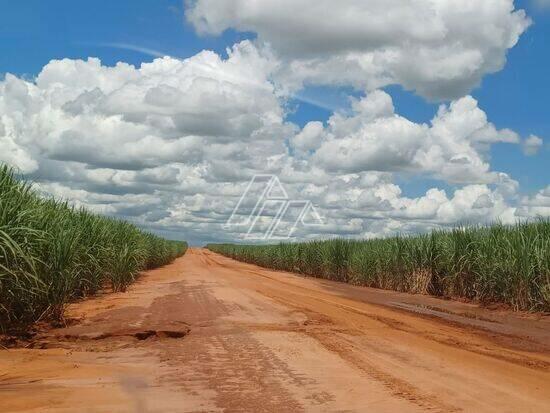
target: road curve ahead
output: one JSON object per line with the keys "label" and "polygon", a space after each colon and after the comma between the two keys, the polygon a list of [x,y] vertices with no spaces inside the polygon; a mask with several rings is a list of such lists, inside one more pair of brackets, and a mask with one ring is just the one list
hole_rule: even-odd
{"label": "road curve ahead", "polygon": [[71,321],[67,327],[42,333],[25,349],[0,350],[0,403],[2,412],[329,412],[550,412],[550,318],[486,310],[470,304],[359,287],[272,271],[237,262],[202,249],[190,249],[185,256],[168,266],[147,273],[125,293],[110,294],[71,305],[68,311]]}

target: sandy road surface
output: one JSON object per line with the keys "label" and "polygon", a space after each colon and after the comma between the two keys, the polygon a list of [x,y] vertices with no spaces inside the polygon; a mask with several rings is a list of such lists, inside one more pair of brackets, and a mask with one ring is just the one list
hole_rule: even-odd
{"label": "sandy road surface", "polygon": [[283,412],[296,411],[421,412],[550,412],[550,318],[519,315],[501,311],[488,311],[472,305],[353,286],[266,270],[231,260],[201,249],[191,249],[183,258],[166,267],[148,273],[125,293],[110,294],[70,306],[69,315],[79,321],[68,327],[45,332],[32,343],[33,348],[0,351],[0,412],[184,412],[217,411]]}

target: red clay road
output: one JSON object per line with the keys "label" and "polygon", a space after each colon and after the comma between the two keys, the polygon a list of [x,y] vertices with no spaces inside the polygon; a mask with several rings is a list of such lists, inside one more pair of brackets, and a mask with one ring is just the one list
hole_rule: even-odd
{"label": "red clay road", "polygon": [[125,293],[108,294],[71,305],[67,312],[74,321],[69,327],[51,330],[36,337],[29,347],[0,351],[0,412],[335,412],[550,412],[550,318],[484,309],[468,304],[354,286],[263,269],[252,265],[240,263],[201,249],[191,249],[184,257],[165,267],[147,273]]}

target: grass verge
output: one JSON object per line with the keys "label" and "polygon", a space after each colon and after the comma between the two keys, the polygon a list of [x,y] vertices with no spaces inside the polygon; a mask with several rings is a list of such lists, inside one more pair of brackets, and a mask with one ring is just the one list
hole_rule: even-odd
{"label": "grass verge", "polygon": [[535,222],[507,225],[497,224],[485,226],[458,227],[448,231],[434,231],[430,234],[358,241],[340,239],[271,245],[212,244],[206,246],[211,250],[234,259],[273,269],[287,271],[344,282],[378,288],[456,298],[464,298],[484,303],[505,303],[517,310],[550,311],[550,219],[541,219]]}
{"label": "grass verge", "polygon": [[22,327],[39,320],[61,318],[66,303],[76,298],[92,294],[107,285],[114,290],[122,290],[135,279],[140,271],[161,266],[184,254],[187,248],[186,242],[168,241],[141,230],[129,223],[93,214],[83,209],[72,208],[65,202],[41,198],[34,192],[29,184],[17,179],[12,169],[7,166],[0,166],[0,333],[15,327]]}

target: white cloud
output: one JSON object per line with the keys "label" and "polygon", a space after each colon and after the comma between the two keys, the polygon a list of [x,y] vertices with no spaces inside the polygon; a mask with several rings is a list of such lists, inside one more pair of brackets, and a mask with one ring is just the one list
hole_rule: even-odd
{"label": "white cloud", "polygon": [[[205,220],[189,198],[203,193],[206,206],[215,207],[227,215],[236,194],[230,194],[229,202],[224,196],[224,182],[236,181],[237,188],[259,169],[265,167],[266,158],[285,152],[285,138],[295,134],[295,126],[284,122],[284,111],[269,79],[270,64],[250,42],[242,42],[228,51],[229,56],[225,59],[212,52],[202,52],[188,59],[159,58],[138,68],[121,62],[113,67],[103,66],[98,59],[78,60],[54,60],[44,67],[32,83],[8,74],[0,84],[0,161],[6,162],[39,180],[42,191],[67,198],[79,205],[86,205],[96,211],[130,218],[150,227],[179,228],[160,222],[170,218],[181,204],[190,211],[185,229]],[[211,221],[219,224],[220,217]]]}
{"label": "white cloud", "polygon": [[23,173],[30,173],[38,169],[38,163],[19,145],[9,136],[3,136],[0,132],[0,162],[9,164],[15,167]]}
{"label": "white cloud", "polygon": [[543,140],[535,135],[531,135],[523,141],[522,145],[523,151],[525,155],[530,156],[536,155],[543,145]]}
{"label": "white cloud", "polygon": [[[139,68],[120,63],[113,67],[102,66],[98,59],[53,61],[46,65],[33,84],[9,75],[0,87],[0,109],[5,119],[3,129],[5,147],[10,151],[2,157],[7,161],[19,156],[18,164],[28,170],[32,168],[32,159],[43,157],[62,161],[79,162],[92,167],[111,167],[117,169],[139,169],[159,166],[171,162],[199,162],[203,159],[219,155],[216,144],[233,143],[232,152],[242,151],[244,142],[252,149],[270,148],[276,145],[273,133],[284,133],[283,110],[271,84],[267,79],[268,63],[249,42],[243,42],[230,51],[229,59],[223,60],[215,53],[204,52],[184,61],[168,58],[158,59]],[[30,159],[17,155],[22,145]],[[241,155],[243,161],[255,162],[251,156]],[[284,141],[279,137],[279,148]]]}
{"label": "white cloud", "polygon": [[532,196],[531,197],[527,196],[523,197],[521,201],[520,206],[518,209],[517,215],[523,218],[530,218],[536,216],[546,217],[550,216],[550,184],[546,188],[542,189]]}
{"label": "white cloud", "polygon": [[307,154],[310,151],[317,149],[321,143],[323,138],[324,130],[322,122],[316,121],[312,121],[307,123],[305,127],[296,135],[292,138],[291,143],[292,147],[299,153]]}
{"label": "white cloud", "polygon": [[440,99],[457,98],[467,93],[478,84],[484,75],[500,70],[505,63],[507,50],[514,46],[531,22],[522,10],[514,10],[513,0],[468,1],[438,0],[369,0],[264,0],[260,3],[247,0],[196,0],[189,2],[186,15],[199,33],[218,34],[229,28],[257,33],[261,44],[272,49],[283,60],[276,76],[282,84],[299,89],[302,83],[349,85],[371,90],[396,83],[429,98]]}
{"label": "white cloud", "polygon": [[[186,60],[159,58],[138,68],[122,63],[107,68],[98,60],[55,60],[46,65],[33,82],[8,75],[0,84],[0,160],[15,165],[38,182],[41,192],[65,198],[99,212],[125,218],[165,235],[197,242],[232,240],[243,235],[243,228],[227,231],[222,228],[253,174],[277,173],[292,199],[310,199],[324,218],[326,226],[299,230],[300,237],[341,235],[363,237],[425,230],[462,221],[481,222],[497,218],[509,223],[519,216],[533,216],[546,211],[546,191],[527,199],[519,197],[519,184],[506,174],[491,169],[487,151],[494,142],[520,143],[519,136],[510,130],[496,130],[472,97],[465,97],[442,106],[430,124],[417,124],[396,113],[391,97],[383,91],[373,91],[352,102],[352,114],[335,113],[326,124],[311,121],[301,129],[286,120],[286,104],[272,80],[273,60],[247,41],[234,46],[225,59],[212,52],[202,52]],[[395,180],[404,174],[411,180],[431,177],[453,185],[451,189],[432,188],[417,196],[408,196]]]}
{"label": "white cloud", "polygon": [[[487,119],[486,115],[478,106],[476,100],[468,96],[453,102],[448,106],[442,105],[430,125],[415,123],[395,113],[391,97],[385,92],[375,91],[354,102],[352,116],[336,114],[331,117],[325,130],[320,130],[318,124],[308,124],[290,143],[299,150],[306,136],[316,143],[308,145],[308,149],[315,149],[312,160],[320,166],[332,172],[352,173],[369,170],[426,174],[454,183],[497,183],[500,179],[498,174],[491,171],[485,151],[491,143],[499,142],[518,143],[520,138],[510,130],[497,130]],[[315,134],[310,133],[315,126]]]}

